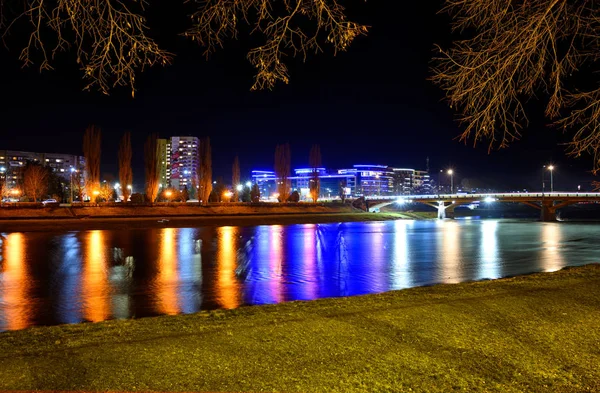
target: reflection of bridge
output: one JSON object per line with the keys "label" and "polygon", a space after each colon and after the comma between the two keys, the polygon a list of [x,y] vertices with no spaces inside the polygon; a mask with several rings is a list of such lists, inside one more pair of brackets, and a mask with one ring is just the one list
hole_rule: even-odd
{"label": "reflection of bridge", "polygon": [[502,193],[480,194],[456,194],[422,195],[382,196],[367,196],[365,198],[368,203],[368,208],[369,212],[377,211],[381,207],[395,203],[422,203],[433,207],[438,210],[438,218],[454,218],[454,208],[461,205],[471,204],[475,202],[518,202],[535,208],[540,210],[542,221],[556,221],[556,211],[561,208],[566,206],[583,202],[593,202],[600,203],[600,193],[580,193],[558,192],[551,192],[549,193]]}

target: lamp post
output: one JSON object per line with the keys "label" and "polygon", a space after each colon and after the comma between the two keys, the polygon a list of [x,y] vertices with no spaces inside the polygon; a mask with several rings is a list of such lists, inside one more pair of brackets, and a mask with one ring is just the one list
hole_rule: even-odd
{"label": "lamp post", "polygon": [[551,192],[553,192],[553,173],[554,167],[555,166],[552,165],[548,166],[549,171],[550,169],[551,181]]}
{"label": "lamp post", "polygon": [[73,174],[76,170],[75,168],[71,167],[70,170],[70,202],[72,205],[73,201]]}
{"label": "lamp post", "polygon": [[450,169],[446,172],[450,175],[451,179],[451,190],[450,194],[453,194],[453,171],[454,170]]}

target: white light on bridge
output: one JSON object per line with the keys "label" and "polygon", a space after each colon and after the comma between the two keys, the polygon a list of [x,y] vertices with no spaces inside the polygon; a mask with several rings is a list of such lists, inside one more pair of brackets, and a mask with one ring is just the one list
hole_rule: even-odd
{"label": "white light on bridge", "polygon": [[400,198],[396,200],[396,202],[398,205],[402,205],[406,203],[406,200],[404,198]]}
{"label": "white light on bridge", "polygon": [[485,197],[484,202],[489,203],[495,202],[496,200],[495,198],[488,196],[489,197]]}

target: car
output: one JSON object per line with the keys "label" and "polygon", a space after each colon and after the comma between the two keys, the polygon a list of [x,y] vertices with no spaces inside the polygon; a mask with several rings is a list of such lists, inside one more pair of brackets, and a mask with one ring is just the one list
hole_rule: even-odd
{"label": "car", "polygon": [[41,202],[44,205],[52,203],[57,203],[57,200],[55,199],[47,199]]}

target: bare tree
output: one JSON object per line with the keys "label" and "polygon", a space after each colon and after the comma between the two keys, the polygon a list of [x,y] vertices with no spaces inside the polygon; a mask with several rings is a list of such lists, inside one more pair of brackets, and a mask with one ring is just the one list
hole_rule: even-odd
{"label": "bare tree", "polygon": [[[579,156],[587,152],[594,156],[593,170],[597,173],[600,169],[600,88],[581,90],[577,87],[579,82],[588,82],[592,79],[585,72],[597,69],[600,50],[600,10],[595,2],[567,0],[446,0],[445,10],[454,18],[454,31],[471,34],[464,40],[456,41],[451,49],[438,48],[440,55],[434,59],[433,79],[446,93],[450,105],[461,113],[460,120],[466,127],[460,138],[464,141],[472,138],[474,143],[485,140],[489,142],[489,149],[505,147],[520,136],[521,129],[528,124],[525,102],[544,93],[547,98],[545,102],[545,113],[561,130],[574,132],[568,147],[569,154]],[[586,77],[576,77],[577,72]]]}
{"label": "bare tree", "polygon": [[93,125],[87,128],[84,135],[83,147],[83,151],[85,159],[86,181],[86,193],[89,195],[93,195],[95,191],[99,191],[100,185],[100,167],[101,145],[101,129]]}
{"label": "bare tree", "polygon": [[211,151],[210,138],[207,137],[200,140],[199,149],[199,166],[200,164],[199,173],[199,183],[200,187],[199,192],[201,201],[204,205],[208,204],[213,185],[212,180],[212,156]]}
{"label": "bare tree", "polygon": [[9,189],[7,183],[5,179],[0,179],[0,200],[4,199],[4,198],[9,196]]}
{"label": "bare tree", "polygon": [[321,154],[319,145],[312,145],[309,156],[309,163],[312,169],[312,172],[310,182],[310,193],[314,203],[316,203],[320,194],[320,186],[319,169],[318,169],[321,165]]}
{"label": "bare tree", "polygon": [[108,201],[112,198],[114,193],[114,190],[111,186],[111,184],[107,182],[103,182],[100,187],[98,197],[103,201]]}
{"label": "bare tree", "polygon": [[[34,63],[34,51],[39,51],[41,56],[40,70],[51,69],[50,60],[60,52],[70,48],[74,49],[77,61],[87,81],[86,89],[97,88],[106,94],[113,86],[128,85],[134,94],[135,74],[148,66],[171,63],[172,54],[160,48],[155,41],[148,36],[148,28],[143,13],[147,0],[23,0],[14,4],[22,7],[14,13],[9,13],[4,1],[0,1],[0,28],[3,20],[7,19],[7,27],[3,34],[5,40],[14,24],[22,20],[30,26],[29,36],[19,58],[27,65]],[[335,52],[345,50],[356,37],[367,32],[367,27],[348,20],[344,8],[335,0],[208,0],[204,1],[188,2],[198,7],[191,14],[191,25],[184,35],[198,42],[206,48],[207,55],[223,45],[227,39],[237,37],[241,22],[250,26],[251,32],[264,36],[264,43],[250,50],[248,58],[257,73],[253,89],[272,87],[278,81],[288,82],[289,76],[284,59],[290,55],[298,55],[306,59],[309,52],[320,52],[324,43],[332,45]]]}
{"label": "bare tree", "polygon": [[132,157],[131,136],[131,132],[126,132],[123,136],[120,143],[118,155],[119,165],[119,181],[121,186],[123,197],[124,202],[128,201],[132,190],[127,187],[132,184],[132,172],[131,161]]}
{"label": "bare tree", "polygon": [[232,192],[233,194],[231,200],[234,202],[238,202],[239,198],[239,193],[238,186],[240,183],[240,176],[241,178],[240,171],[239,158],[236,156],[233,163],[232,170]]}
{"label": "bare tree", "polygon": [[32,163],[28,163],[23,172],[23,184],[25,195],[32,199],[35,202],[47,193],[48,185],[48,169],[43,167],[40,165]]}
{"label": "bare tree", "polygon": [[145,161],[146,195],[147,200],[151,203],[155,203],[159,189],[159,155],[157,139],[158,138],[156,133],[152,133],[147,139],[144,148]]}
{"label": "bare tree", "polygon": [[276,146],[275,157],[275,163],[274,167],[278,193],[280,202],[286,202],[289,196],[291,187],[289,178],[291,173],[291,156],[289,143]]}

